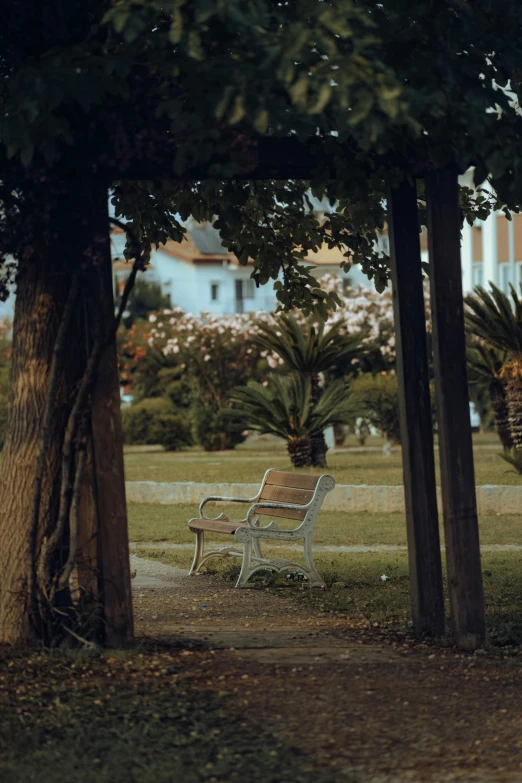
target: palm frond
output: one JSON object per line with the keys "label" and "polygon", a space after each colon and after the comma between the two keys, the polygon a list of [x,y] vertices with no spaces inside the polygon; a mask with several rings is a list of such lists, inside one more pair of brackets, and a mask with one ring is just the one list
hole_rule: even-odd
{"label": "palm frond", "polygon": [[273,376],[266,386],[256,383],[236,388],[230,398],[234,405],[233,414],[235,421],[243,428],[250,429],[267,434],[273,434],[286,439],[298,437],[310,437],[330,426],[347,423],[353,418],[354,412],[346,386],[342,380],[329,384],[317,405],[311,405],[312,388],[310,378],[296,374],[285,378]]}
{"label": "palm frond", "polygon": [[365,332],[343,333],[347,324],[343,321],[338,321],[327,329],[324,323],[317,325],[310,321],[301,326],[292,314],[282,314],[274,318],[274,323],[261,325],[257,340],[264,347],[280,356],[289,371],[315,375],[329,370],[337,364],[357,359],[368,352],[370,346],[364,345],[363,340],[367,336]]}
{"label": "palm frond", "polygon": [[484,340],[491,346],[508,354],[510,359],[522,355],[522,302],[513,287],[511,287],[511,299],[491,282],[489,292],[481,286],[475,287],[473,295],[469,295],[464,299],[467,306],[465,315],[466,325],[468,332]]}

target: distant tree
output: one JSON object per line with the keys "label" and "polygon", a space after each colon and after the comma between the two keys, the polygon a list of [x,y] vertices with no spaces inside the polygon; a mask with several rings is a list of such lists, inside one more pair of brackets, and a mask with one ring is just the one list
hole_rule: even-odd
{"label": "distant tree", "polygon": [[482,341],[470,340],[467,347],[468,374],[471,396],[475,396],[478,403],[481,390],[486,392],[493,413],[495,428],[504,449],[510,450],[513,445],[513,438],[511,432],[509,420],[509,410],[506,395],[506,380],[502,371],[508,359],[506,351],[494,347]]}
{"label": "distant tree", "polygon": [[401,443],[399,412],[399,404],[397,376],[388,374],[380,374],[374,375],[367,373],[356,379],[352,385],[352,405],[357,415],[367,421],[377,429],[392,443]]}
{"label": "distant tree", "polygon": [[348,423],[354,415],[346,385],[340,380],[329,385],[318,401],[312,402],[312,385],[310,377],[294,374],[286,377],[271,376],[266,385],[255,383],[236,388],[231,395],[231,400],[235,405],[229,416],[230,420],[235,422],[235,427],[239,426],[265,434],[272,434],[287,441],[287,450],[294,467],[304,467],[312,465],[311,451],[314,438],[328,427]]}
{"label": "distant tree", "polygon": [[[142,278],[138,278],[130,294],[122,321],[125,327],[129,328],[134,324],[136,320],[146,320],[151,313],[170,307],[170,296],[163,293],[161,285],[159,282]],[[116,297],[116,306],[120,301],[120,297]]]}
{"label": "distant tree", "polygon": [[474,294],[466,296],[466,324],[470,333],[483,340],[491,347],[506,354],[506,361],[498,371],[499,378],[505,381],[509,428],[513,445],[518,450],[522,450],[522,302],[513,286],[510,287],[510,297],[490,282],[490,291],[478,285],[474,290]]}
{"label": "distant tree", "polygon": [[[258,331],[255,339],[268,350],[282,358],[286,370],[310,379],[310,407],[316,406],[324,393],[321,387],[321,374],[328,373],[341,364],[345,375],[356,372],[355,365],[367,351],[363,343],[365,332],[347,332],[346,322],[341,320],[329,325],[312,321],[300,322],[291,314],[281,314],[274,317],[272,322],[258,324]],[[318,430],[312,435],[310,460],[313,466],[326,467],[326,457],[327,447],[323,430]]]}

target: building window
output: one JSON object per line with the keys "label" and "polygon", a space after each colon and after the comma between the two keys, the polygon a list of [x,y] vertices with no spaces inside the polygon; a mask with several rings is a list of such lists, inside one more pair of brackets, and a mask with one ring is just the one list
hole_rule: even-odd
{"label": "building window", "polygon": [[473,263],[472,268],[472,286],[473,288],[478,285],[483,286],[483,263]]}
{"label": "building window", "polygon": [[255,280],[249,279],[243,282],[245,283],[244,295],[246,299],[251,299],[255,298]]}
{"label": "building window", "polygon": [[213,301],[217,301],[219,296],[219,283],[211,283],[211,300]]}

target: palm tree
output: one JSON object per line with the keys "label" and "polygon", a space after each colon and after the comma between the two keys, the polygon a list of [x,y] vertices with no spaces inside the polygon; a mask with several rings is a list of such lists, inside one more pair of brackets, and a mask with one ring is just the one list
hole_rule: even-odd
{"label": "palm tree", "polygon": [[496,286],[490,282],[490,293],[480,286],[474,288],[475,296],[467,296],[465,301],[468,307],[466,318],[468,330],[494,348],[507,354],[507,360],[500,371],[500,377],[506,381],[506,397],[509,414],[509,426],[515,449],[522,449],[522,302],[513,286],[510,286],[511,299]]}
{"label": "palm tree", "polygon": [[344,382],[340,380],[330,384],[317,402],[312,404],[312,390],[310,377],[294,374],[285,378],[277,376],[272,377],[266,386],[254,382],[236,389],[230,397],[235,405],[232,413],[236,426],[257,431],[263,434],[272,434],[286,440],[288,453],[294,467],[305,467],[311,464],[311,445],[313,438],[327,427],[347,423],[354,415]]}
{"label": "palm tree", "polygon": [[495,348],[482,341],[469,341],[467,352],[469,385],[478,389],[484,389],[489,397],[493,413],[496,430],[505,451],[513,448],[513,439],[511,433],[509,421],[509,411],[506,396],[506,381],[502,374],[502,370],[508,360],[506,351]]}
{"label": "palm tree", "polygon": [[[327,330],[324,321],[317,325],[310,321],[301,326],[291,314],[281,314],[270,324],[261,324],[256,340],[270,351],[277,354],[284,362],[287,369],[308,378],[310,382],[310,405],[316,405],[321,396],[320,374],[332,371],[334,367],[343,366],[344,374],[355,371],[354,362],[367,352],[368,347],[363,345],[364,333],[360,332],[353,334],[343,333],[347,323],[340,319]],[[326,457],[327,447],[322,429],[313,434],[311,449],[311,464],[315,466],[326,467]]]}

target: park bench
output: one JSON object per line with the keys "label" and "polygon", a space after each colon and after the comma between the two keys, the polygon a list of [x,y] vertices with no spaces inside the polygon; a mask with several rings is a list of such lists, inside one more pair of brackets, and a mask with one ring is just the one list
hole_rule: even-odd
{"label": "park bench", "polygon": [[[266,569],[277,572],[295,569],[306,577],[311,587],[324,587],[324,582],[315,567],[312,552],[312,535],[314,526],[325,496],[335,485],[334,479],[328,475],[314,476],[291,473],[268,469],[256,496],[250,499],[229,497],[210,496],[203,500],[199,508],[199,518],[191,519],[188,524],[189,529],[196,534],[196,548],[190,574],[197,574],[205,561],[212,557],[242,556],[242,564],[236,587],[244,587],[255,572]],[[263,555],[262,542],[286,541],[292,543],[303,540],[305,566],[280,558],[268,558]],[[235,522],[223,513],[213,519],[204,515],[204,506],[211,502],[246,503],[251,505],[244,519]],[[234,536],[234,544],[204,553],[205,533]],[[271,518],[268,524],[262,524],[262,517]],[[285,520],[287,525],[281,528]],[[293,526],[288,528],[289,521]],[[279,519],[277,524],[273,518]]]}

